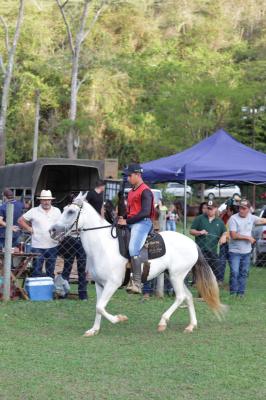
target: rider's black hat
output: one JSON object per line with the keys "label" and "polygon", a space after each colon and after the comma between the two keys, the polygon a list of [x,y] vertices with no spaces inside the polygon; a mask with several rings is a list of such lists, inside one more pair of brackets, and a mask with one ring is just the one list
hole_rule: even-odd
{"label": "rider's black hat", "polygon": [[143,173],[143,169],[141,165],[137,163],[132,163],[130,164],[125,168],[124,173],[127,175],[129,175],[133,173]]}

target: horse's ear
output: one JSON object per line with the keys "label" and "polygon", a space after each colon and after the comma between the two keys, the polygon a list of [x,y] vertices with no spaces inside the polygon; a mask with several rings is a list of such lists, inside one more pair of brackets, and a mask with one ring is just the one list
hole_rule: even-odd
{"label": "horse's ear", "polygon": [[76,202],[78,200],[82,201],[86,200],[86,199],[88,192],[87,190],[84,194],[81,190],[78,195],[74,200]]}
{"label": "horse's ear", "polygon": [[76,198],[74,200],[82,199],[82,191],[80,191]]}
{"label": "horse's ear", "polygon": [[88,192],[87,190],[85,193],[81,195],[81,198],[83,201],[86,200],[86,199]]}

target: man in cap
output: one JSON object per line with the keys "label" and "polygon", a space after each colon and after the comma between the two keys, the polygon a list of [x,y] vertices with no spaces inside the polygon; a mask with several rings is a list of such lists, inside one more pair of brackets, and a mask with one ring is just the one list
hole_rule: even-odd
{"label": "man in cap", "polygon": [[2,206],[0,208],[0,246],[4,248],[5,239],[6,217],[7,204],[10,203],[14,205],[13,220],[13,231],[12,246],[15,247],[18,245],[18,241],[20,234],[19,227],[17,226],[19,217],[22,215],[23,211],[23,204],[21,201],[17,201],[14,197],[14,195],[13,191],[9,189],[5,189],[3,193],[4,197],[4,202]]}
{"label": "man in cap", "polygon": [[141,266],[142,262],[140,256],[141,249],[144,245],[148,235],[152,228],[152,219],[154,215],[154,206],[153,195],[149,187],[143,182],[142,175],[143,170],[140,164],[136,163],[132,163],[126,168],[125,173],[129,182],[132,186],[132,190],[128,193],[127,206],[127,214],[126,219],[120,216],[117,223],[122,225],[127,224],[131,231],[131,236],[129,246],[129,253],[131,258],[131,262],[133,275],[133,279],[127,288],[128,291],[132,293],[141,293]]}
{"label": "man in cap", "polygon": [[242,297],[245,292],[247,278],[250,265],[250,257],[252,246],[256,241],[252,236],[252,229],[254,225],[266,224],[266,218],[260,218],[250,213],[251,205],[249,201],[242,199],[239,205],[239,212],[230,217],[228,224],[230,233],[229,250],[230,278],[230,294]]}
{"label": "man in cap", "polygon": [[209,200],[207,204],[207,214],[202,214],[197,216],[192,223],[190,233],[191,235],[195,236],[195,240],[198,245],[201,249],[207,261],[210,265],[215,275],[218,282],[222,281],[221,271],[219,258],[217,252],[217,245],[226,243],[226,228],[222,220],[216,216],[218,207],[217,203],[213,200]]}
{"label": "man in cap", "polygon": [[40,206],[32,208],[19,218],[18,222],[21,227],[32,235],[32,252],[36,253],[40,253],[40,257],[36,258],[33,263],[33,277],[42,276],[42,267],[45,260],[46,272],[47,276],[54,278],[55,263],[57,255],[57,246],[58,242],[52,239],[49,232],[51,226],[57,222],[61,214],[60,210],[57,208],[52,206],[52,200],[54,199],[50,190],[42,190],[40,196],[36,198],[40,199]]}

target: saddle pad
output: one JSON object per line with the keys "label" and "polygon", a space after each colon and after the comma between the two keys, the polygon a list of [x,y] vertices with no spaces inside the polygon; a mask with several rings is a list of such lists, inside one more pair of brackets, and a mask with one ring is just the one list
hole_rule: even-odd
{"label": "saddle pad", "polygon": [[149,235],[145,244],[145,248],[146,246],[148,249],[148,258],[149,260],[161,257],[166,254],[166,250],[164,241],[162,237],[159,233],[155,232],[154,232],[150,235]]}
{"label": "saddle pad", "polygon": [[[148,251],[148,258],[149,260],[161,257],[165,254],[166,250],[164,241],[162,237],[159,233],[154,232],[149,235],[144,246]],[[130,231],[128,227],[119,225],[121,226],[116,226],[117,238],[118,236],[120,254],[125,258],[130,259],[129,251],[128,250],[130,238]]]}

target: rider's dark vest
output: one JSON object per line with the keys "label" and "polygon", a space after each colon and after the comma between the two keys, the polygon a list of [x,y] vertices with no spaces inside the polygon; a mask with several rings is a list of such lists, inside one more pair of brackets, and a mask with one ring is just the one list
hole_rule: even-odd
{"label": "rider's dark vest", "polygon": [[[136,215],[140,212],[142,207],[141,202],[141,196],[143,191],[147,189],[150,190],[150,188],[144,183],[143,183],[135,190],[131,190],[128,195],[127,215],[128,219]],[[154,201],[152,201],[152,205],[150,213],[150,218],[154,218]]]}

